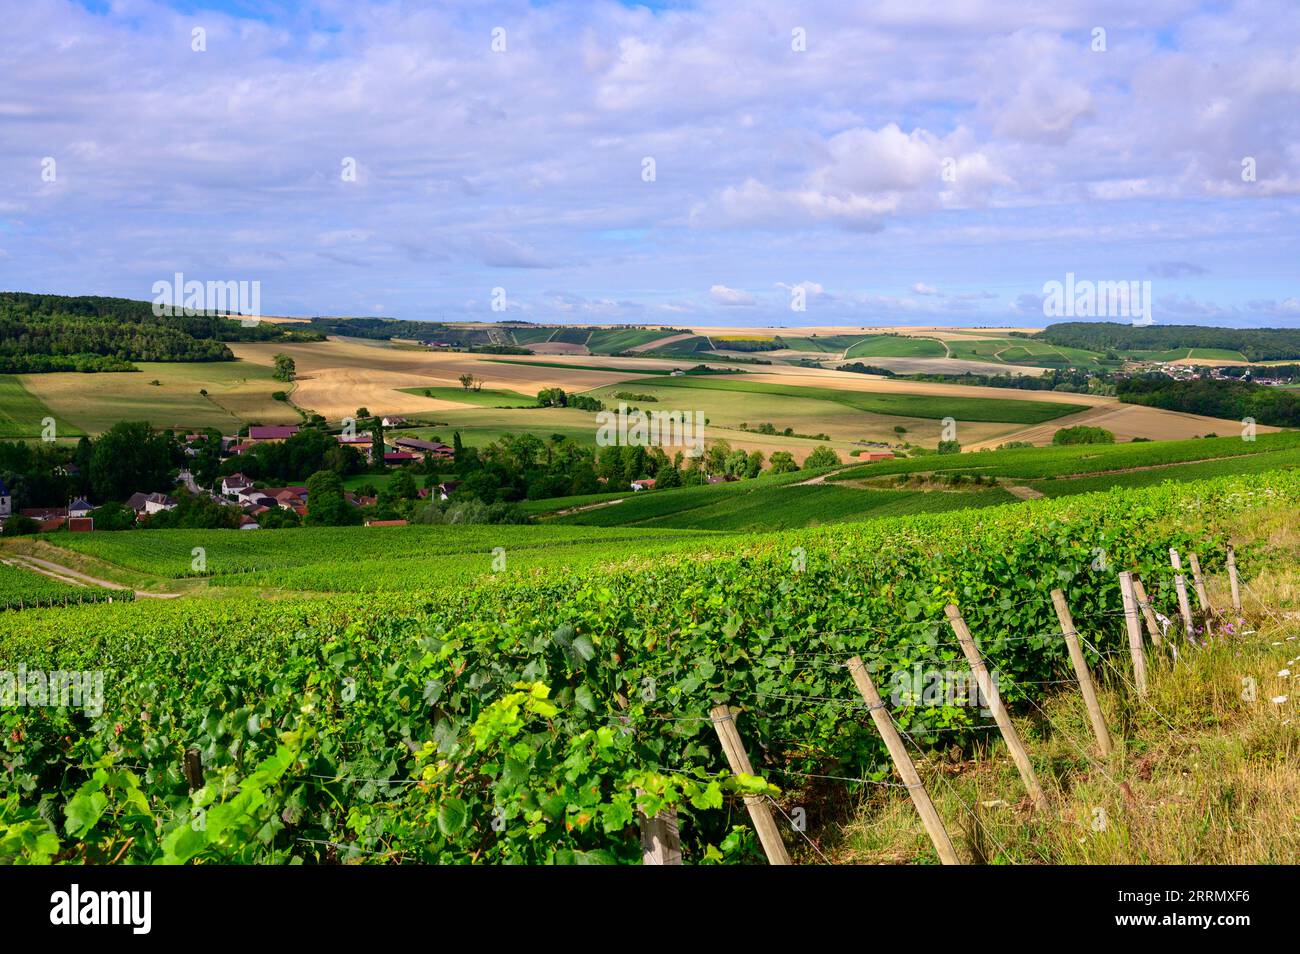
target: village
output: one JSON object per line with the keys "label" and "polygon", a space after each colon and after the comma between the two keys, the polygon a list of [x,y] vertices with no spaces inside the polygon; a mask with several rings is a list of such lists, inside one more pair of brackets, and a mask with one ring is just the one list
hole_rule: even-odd
{"label": "village", "polygon": [[[234,524],[241,530],[260,530],[265,515],[275,510],[292,512],[299,520],[307,518],[308,486],[301,484],[275,486],[252,478],[237,470],[219,478],[219,487],[208,489],[199,484],[190,468],[182,468],[176,476],[177,494],[182,492],[239,512]],[[69,500],[66,505],[14,508],[14,495],[0,478],[0,528],[16,515],[35,522],[37,532],[90,532],[95,530],[94,511],[100,508],[82,495]],[[383,439],[383,466],[390,471],[419,464],[429,471],[440,462],[451,463],[454,449],[444,443],[406,436]],[[299,425],[249,426],[246,434],[220,437],[220,460],[237,461],[259,445],[283,443],[303,431]],[[142,527],[158,514],[175,510],[182,502],[173,493],[139,490],[121,502],[123,507],[134,514],[136,523]],[[372,433],[361,432],[332,435],[338,446],[352,449],[365,460],[377,460]],[[418,499],[428,499],[434,495],[445,502],[458,487],[458,481],[446,480],[429,487],[416,487]],[[377,505],[378,495],[344,490],[345,503],[358,510]],[[175,434],[186,457],[197,457],[204,433]],[[59,477],[76,478],[79,474],[78,464],[68,463],[57,468]],[[404,427],[408,422],[402,417],[382,417],[382,428]],[[403,525],[408,521],[365,519],[365,525]]]}

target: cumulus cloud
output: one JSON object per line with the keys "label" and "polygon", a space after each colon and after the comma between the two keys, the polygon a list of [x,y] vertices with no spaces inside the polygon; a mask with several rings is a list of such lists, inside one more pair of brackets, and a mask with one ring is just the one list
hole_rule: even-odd
{"label": "cumulus cloud", "polygon": [[712,300],[718,304],[730,307],[753,307],[756,303],[755,298],[749,293],[742,290],[734,289],[722,284],[715,284],[709,289],[709,294]]}
{"label": "cumulus cloud", "polygon": [[[65,0],[8,4],[0,62],[0,286],[147,297],[153,281],[179,270],[207,279],[261,279],[266,309],[298,314],[365,313],[376,300],[403,317],[481,316],[486,289],[510,279],[511,300],[541,316],[583,313],[683,315],[742,304],[705,290],[723,273],[757,314],[789,320],[784,295],[749,295],[800,274],[818,275],[819,317],[977,310],[991,322],[1021,313],[1007,306],[1083,257],[1112,274],[1145,262],[1167,283],[1196,282],[1198,296],[1223,298],[1220,315],[1295,319],[1295,311],[1253,311],[1244,300],[1294,301],[1296,196],[1300,196],[1300,25],[1288,0],[1161,0],[1115,13],[1114,0],[962,0],[938,24],[914,2],[798,5],[789,0],[651,8],[637,4],[419,2],[263,4],[256,17],[161,0],[88,5]],[[886,275],[926,275],[923,287],[963,292],[883,294]],[[789,50],[789,22],[808,28],[808,51]],[[1090,51],[1089,30],[1111,23],[1107,52]],[[492,26],[507,26],[507,52],[489,51]],[[207,29],[207,52],[191,50],[194,25]],[[44,158],[57,160],[57,177],[42,176]],[[996,269],[996,298],[980,284]],[[1213,275],[1180,266],[1213,261]]]}

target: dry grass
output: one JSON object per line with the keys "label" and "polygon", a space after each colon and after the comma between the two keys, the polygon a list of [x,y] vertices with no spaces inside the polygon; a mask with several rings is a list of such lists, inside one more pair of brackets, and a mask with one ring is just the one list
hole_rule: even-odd
{"label": "dry grass", "polygon": [[[1243,595],[1245,634],[1184,651],[1177,662],[1152,649],[1149,699],[1143,704],[1131,689],[1126,669],[1093,671],[1115,747],[1109,758],[1099,758],[1079,693],[1061,692],[1015,720],[1051,804],[1046,810],[1032,811],[1011,759],[1000,741],[975,752],[933,755],[917,766],[962,859],[971,863],[1060,864],[1293,864],[1300,860],[1300,728],[1296,676],[1300,668],[1300,579],[1295,512],[1254,515],[1236,528],[1239,549],[1254,543],[1266,547],[1266,565],[1248,584]],[[846,824],[827,824],[814,835],[833,863],[938,863],[907,795],[899,789],[862,786],[867,791]],[[1231,607],[1226,579],[1214,578],[1209,589],[1214,605]],[[820,860],[808,851],[802,861]]]}

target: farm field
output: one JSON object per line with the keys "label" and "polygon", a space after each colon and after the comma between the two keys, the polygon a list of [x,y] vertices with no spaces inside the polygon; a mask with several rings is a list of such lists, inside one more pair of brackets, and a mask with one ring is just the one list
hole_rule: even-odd
{"label": "farm field", "polygon": [[156,427],[213,427],[230,432],[247,420],[269,423],[297,423],[302,419],[292,406],[271,399],[276,390],[292,390],[292,386],[274,380],[270,367],[242,361],[194,363],[138,362],[139,371],[89,374],[70,372],[21,375],[22,386],[54,413],[87,433],[98,434],[120,420],[147,420]]}
{"label": "farm field", "polygon": [[400,392],[456,403],[486,407],[534,407],[537,403],[535,398],[511,390],[493,389],[472,390],[459,385],[455,387],[439,386],[423,388],[401,388]]}
{"label": "farm field", "polygon": [[130,600],[130,593],[122,593],[100,588],[74,585],[21,566],[16,562],[0,561],[0,611],[27,609],[43,606],[60,606],[82,602],[91,603],[115,597],[123,601]]}
{"label": "farm field", "polygon": [[[703,396],[699,376],[665,385],[692,387],[721,435],[736,445],[765,452],[788,448],[801,458],[812,446],[735,433],[741,423],[757,424],[776,416],[774,407],[758,407],[761,392],[775,401],[796,396],[781,393],[782,386],[815,389],[819,394],[799,393],[817,403],[783,403],[782,408],[801,412],[781,424],[804,434],[827,433],[842,453],[858,440],[891,440],[893,427],[901,422],[920,442],[933,443],[940,418],[952,415],[970,429],[963,442],[967,447],[1013,439],[1050,440],[1053,426],[1028,423],[1040,417],[1054,423],[1056,411],[1034,406],[1058,403],[1111,411],[1121,436],[1174,437],[1208,432],[1200,420],[1172,412],[1120,406],[1111,399],[1043,392],[1022,392],[895,380],[777,363],[765,365],[729,363],[722,356],[688,351],[674,357],[610,357],[597,354],[555,354],[533,358],[437,351],[361,338],[335,337],[316,343],[236,343],[231,347],[240,359],[234,362],[141,364],[139,373],[27,374],[0,390],[0,427],[26,429],[42,407],[63,423],[62,434],[99,433],[120,419],[144,419],[157,426],[190,429],[212,426],[230,433],[243,423],[297,423],[302,408],[337,422],[361,409],[465,426],[484,440],[523,429],[545,434],[583,426],[590,418],[517,418],[517,411],[487,406],[487,399],[467,397],[456,378],[468,372],[483,382],[483,393],[503,394],[523,408],[541,388],[560,387],[573,394],[596,390],[609,395],[623,386],[706,361],[743,372],[711,389],[741,389],[741,379],[779,388],[743,386],[754,413],[739,411],[719,393]],[[939,336],[951,334],[978,343],[991,335],[929,329],[899,329],[903,334],[885,336],[882,329],[800,329],[818,338],[791,335],[789,341],[816,351],[786,353],[836,355],[823,349],[871,340],[902,351],[936,350]],[[981,370],[973,359],[882,357],[880,363],[939,362],[905,370]],[[613,349],[658,332],[641,329],[583,329]],[[275,353],[293,356],[299,378],[289,387],[270,376]],[[291,405],[271,400],[276,390],[289,390]],[[680,334],[663,337],[683,348]],[[550,338],[556,329],[531,329]],[[829,426],[819,426],[814,416],[825,416]],[[849,393],[832,401],[827,392]]]}
{"label": "farm field", "polygon": [[796,484],[753,486],[758,481],[745,481],[729,484],[636,494],[625,499],[622,503],[555,518],[552,522],[565,525],[659,527],[746,531],[797,529],[828,524],[916,514],[980,508],[1014,502],[1016,498],[999,488],[968,492],[868,490],[825,484],[801,486]]}
{"label": "farm field", "polygon": [[1021,448],[956,455],[931,455],[910,459],[879,462],[852,467],[829,476],[829,481],[842,481],[926,472],[1031,479],[1039,479],[1157,467],[1225,458],[1254,456],[1267,457],[1300,449],[1300,432],[1284,432],[1258,436],[1254,442],[1231,437],[1190,440],[1097,445],[1056,446],[1041,448]]}
{"label": "farm field", "polygon": [[937,419],[952,416],[964,421],[1036,424],[1088,408],[1086,404],[1075,405],[1061,402],[951,395],[940,397],[906,391],[890,394],[824,387],[817,388],[758,380],[756,376],[742,380],[714,377],[673,378],[666,381],[632,381],[630,385],[710,391],[721,391],[749,396],[757,394],[839,403],[860,411],[903,417]]}
{"label": "farm field", "polygon": [[[431,590],[490,577],[501,581],[530,575],[535,568],[585,568],[674,551],[685,545],[704,550],[727,537],[709,533],[575,527],[418,525],[403,527],[350,527],[290,529],[265,532],[165,530],[98,534],[62,534],[44,537],[42,543],[93,558],[93,566],[110,579],[115,570],[127,571],[133,583],[143,574],[158,581],[192,581],[206,586],[313,592],[369,592]],[[202,547],[206,564],[201,572],[194,569],[193,548]],[[494,569],[495,549],[504,550],[503,569]]]}
{"label": "farm field", "polygon": [[[374,592],[277,599],[222,597],[0,614],[0,668],[91,669],[108,653],[115,666],[101,717],[38,719],[17,709],[0,709],[0,727],[25,791],[3,820],[49,834],[42,851],[117,852],[129,862],[204,860],[319,863],[329,857],[348,862],[495,862],[636,863],[641,847],[630,822],[641,790],[678,807],[686,862],[761,862],[751,829],[736,818],[737,797],[761,790],[787,812],[805,796],[800,776],[811,773],[866,780],[890,778],[885,751],[868,720],[845,716],[853,691],[838,660],[854,652],[869,660],[881,684],[936,652],[950,663],[960,655],[943,628],[943,605],[955,600],[1000,679],[1000,696],[1020,715],[1036,703],[1061,716],[1051,688],[1068,666],[1046,590],[1060,585],[1088,639],[1088,660],[1100,671],[1125,644],[1114,573],[1095,569],[1099,545],[1113,564],[1139,570],[1159,611],[1176,616],[1167,548],[1198,551],[1207,574],[1220,573],[1229,532],[1300,506],[1300,474],[1270,474],[1007,505],[989,510],[901,517],[769,534],[680,536],[674,550],[566,574],[571,554],[543,546],[535,572],[463,583],[432,571],[430,591]],[[860,840],[859,823],[883,839],[904,825],[909,846],[898,860],[933,860],[914,817],[892,822],[893,792],[867,804],[849,784],[826,791],[836,811],[814,821],[821,852],[870,854],[878,842]],[[972,711],[957,704],[903,705],[892,713],[916,746],[938,758],[955,747],[976,759],[969,773],[996,759]],[[194,831],[174,741],[199,748],[205,772],[241,783],[213,797],[230,821]],[[743,708],[741,726],[758,779],[728,777],[707,714],[719,702]],[[1005,847],[959,838],[962,852],[990,862],[1052,861],[1063,845],[1023,836]],[[178,534],[168,546],[119,556],[183,574],[195,538]],[[1227,844],[1166,837],[1170,861],[1211,861]],[[1238,555],[1247,581],[1258,586],[1273,564],[1243,539]],[[1058,799],[1049,740],[1029,727],[1031,754]],[[1272,839],[1269,860],[1294,860],[1293,831]],[[271,573],[290,580],[295,549],[286,546]],[[455,614],[447,614],[437,582],[457,584]],[[57,828],[35,812],[38,797],[55,817],[85,820]],[[116,810],[137,786],[149,812]],[[939,803],[957,834],[961,807],[947,796]],[[1123,730],[1135,733],[1152,721],[1140,706]],[[1286,712],[1263,701],[1257,711],[1278,726]],[[122,784],[96,774],[92,761],[104,757]],[[816,860],[804,843],[788,832],[796,859]],[[329,571],[343,576],[358,564],[355,554]],[[1142,753],[1119,752],[1127,776]],[[579,534],[584,528],[543,527],[544,534]],[[968,790],[976,778],[954,778],[953,790]],[[104,810],[82,813],[93,792]],[[1255,672],[1254,654],[1232,670]],[[9,850],[38,851],[33,838]],[[233,800],[255,786],[258,799]],[[255,837],[269,823],[278,837]]]}
{"label": "farm field", "polygon": [[845,358],[878,357],[948,357],[949,349],[940,341],[932,338],[879,335],[859,340],[846,350]]}
{"label": "farm field", "polygon": [[55,417],[57,434],[67,437],[80,436],[83,432],[69,424],[66,420],[56,415],[24,386],[22,377],[14,375],[0,375],[0,438],[32,438],[41,436],[43,428],[42,422],[47,417]]}

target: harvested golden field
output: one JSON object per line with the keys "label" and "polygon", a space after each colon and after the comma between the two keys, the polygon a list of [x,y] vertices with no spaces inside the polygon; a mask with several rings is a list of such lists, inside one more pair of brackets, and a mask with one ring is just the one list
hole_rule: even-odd
{"label": "harvested golden field", "polygon": [[401,392],[401,388],[436,386],[457,386],[460,374],[470,373],[485,381],[484,387],[512,390],[531,395],[546,387],[560,386],[575,392],[627,379],[636,375],[550,368],[489,361],[490,355],[412,350],[387,347],[380,343],[360,343],[355,339],[330,338],[327,342],[294,344],[232,344],[232,351],[245,360],[271,368],[274,354],[286,353],[295,359],[299,384],[292,397],[295,403],[333,420],[352,415],[361,406],[375,413],[425,413],[465,406]]}
{"label": "harvested golden field", "polygon": [[[1131,441],[1135,436],[1157,440],[1181,440],[1213,434],[1228,436],[1239,433],[1240,425],[1232,421],[1135,405],[1122,404],[1109,398],[1109,403],[1101,404],[1089,410],[1039,425],[1023,426],[1006,431],[995,439],[980,440],[964,446],[973,451],[1008,441],[1027,441],[1037,444],[1048,444],[1057,429],[1082,425],[1105,428],[1113,433],[1118,442]],[[1278,428],[1257,424],[1257,433],[1277,432]]]}

